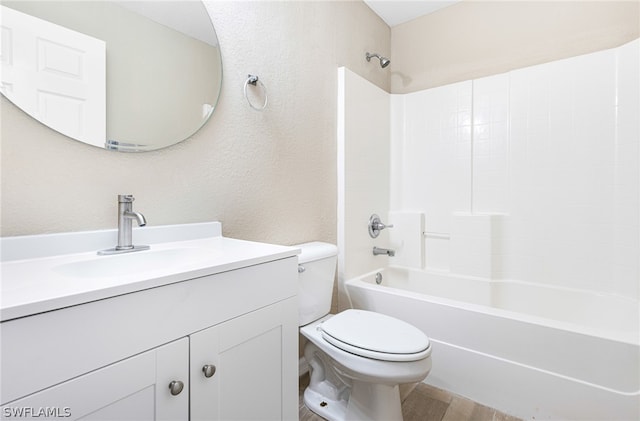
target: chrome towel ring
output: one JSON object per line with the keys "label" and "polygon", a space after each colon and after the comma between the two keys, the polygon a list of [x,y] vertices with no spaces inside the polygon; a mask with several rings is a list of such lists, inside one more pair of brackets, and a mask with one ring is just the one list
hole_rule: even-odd
{"label": "chrome towel ring", "polygon": [[[253,75],[249,74],[247,79],[244,84],[244,95],[251,108],[257,111],[262,111],[266,108],[268,101],[267,91],[265,86],[262,81],[259,80],[258,76]],[[264,92],[264,103],[260,106],[255,106],[249,98],[247,89],[248,85],[258,86],[258,83]]]}

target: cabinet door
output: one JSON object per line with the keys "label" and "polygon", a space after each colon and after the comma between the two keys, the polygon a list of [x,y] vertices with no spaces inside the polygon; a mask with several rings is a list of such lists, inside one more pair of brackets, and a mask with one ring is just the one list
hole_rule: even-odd
{"label": "cabinet door", "polygon": [[[175,420],[188,418],[188,339],[184,338],[111,365],[10,403],[2,407],[1,418],[36,419],[50,419],[58,417],[73,420],[110,421],[129,420],[133,421],[156,420]],[[184,388],[178,395],[172,395],[169,385],[174,380],[183,382]]]}
{"label": "cabinet door", "polygon": [[[295,297],[258,310],[196,333],[190,336],[191,421],[209,420],[297,420],[298,383],[298,351],[297,300]],[[211,366],[215,367],[215,373],[209,377],[204,376],[213,372]]]}

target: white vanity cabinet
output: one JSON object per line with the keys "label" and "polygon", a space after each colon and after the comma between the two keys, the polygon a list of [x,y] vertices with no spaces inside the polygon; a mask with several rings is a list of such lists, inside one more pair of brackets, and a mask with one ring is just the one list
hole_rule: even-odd
{"label": "white vanity cabinet", "polygon": [[294,297],[191,334],[186,337],[105,367],[15,401],[2,408],[2,419],[19,418],[16,414],[37,415],[38,411],[70,419],[119,421],[124,420],[146,421],[161,420],[297,420],[297,382],[295,390],[284,382],[293,378],[297,380],[297,367],[285,362],[296,361],[297,345],[297,302]]}
{"label": "white vanity cabinet", "polygon": [[[297,420],[297,396],[286,382],[298,377],[297,368],[286,362],[297,361],[297,348],[293,350],[290,344],[297,343],[297,300],[291,299],[239,317],[235,319],[190,335],[190,350],[191,420]],[[291,398],[296,398],[295,405],[292,405]]]}
{"label": "white vanity cabinet", "polygon": [[[166,282],[156,277],[142,288],[19,317],[3,319],[0,328],[1,399],[0,419],[21,419],[17,414],[34,415],[33,419],[45,419],[43,412],[66,419],[101,420],[292,420],[298,419],[298,358],[297,249],[223,238],[203,243],[208,247],[210,243],[216,263],[202,268],[200,263],[183,276],[171,275]],[[81,279],[78,290],[98,280]],[[3,266],[3,275],[11,272]],[[72,299],[65,296],[60,302]]]}
{"label": "white vanity cabinet", "polygon": [[[189,371],[188,364],[189,342],[187,337],[102,368],[10,403],[2,408],[2,419],[53,419],[58,418],[111,421],[130,420],[144,421],[161,420],[188,420],[189,402]],[[168,386],[173,382],[173,393]]]}

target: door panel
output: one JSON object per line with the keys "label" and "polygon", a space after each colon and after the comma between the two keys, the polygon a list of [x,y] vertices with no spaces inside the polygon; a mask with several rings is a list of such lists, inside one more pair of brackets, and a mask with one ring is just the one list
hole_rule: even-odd
{"label": "door panel", "polygon": [[[43,419],[45,414],[62,417],[72,420],[111,421],[121,421],[170,420],[187,419],[189,402],[188,389],[188,339],[184,338],[84,375],[10,403],[1,408],[2,417],[9,418]],[[185,388],[178,396],[172,396],[169,389],[169,383],[174,379],[183,381]]]}
{"label": "door panel", "polygon": [[98,146],[104,146],[106,135],[106,42],[14,10],[5,6],[0,6],[2,15],[1,66],[2,93],[23,110],[52,128],[64,134]]}

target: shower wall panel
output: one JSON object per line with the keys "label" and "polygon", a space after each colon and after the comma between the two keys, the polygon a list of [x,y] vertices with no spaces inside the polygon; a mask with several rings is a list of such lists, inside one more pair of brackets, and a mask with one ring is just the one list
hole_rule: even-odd
{"label": "shower wall panel", "polygon": [[498,277],[597,290],[601,288],[607,292],[612,275],[614,180],[616,75],[615,70],[615,50],[596,53],[510,72],[510,152],[511,170],[509,188],[511,217],[503,235],[522,245],[514,253],[507,250],[501,259],[504,263],[494,274]]}
{"label": "shower wall panel", "polygon": [[389,200],[389,164],[389,132],[390,101],[389,94],[353,72],[343,67],[338,69],[338,111],[337,156],[338,202],[338,308],[343,309],[348,307],[348,300],[341,285],[345,279],[349,279],[387,264],[388,256],[373,256],[372,250],[374,246],[388,247],[388,230],[384,230],[377,239],[369,237],[367,225],[370,216],[374,213],[378,214],[384,222],[388,222]]}
{"label": "shower wall panel", "polygon": [[640,107],[639,56],[640,40],[622,47],[512,71],[507,73],[404,95],[394,95],[392,101],[390,209],[416,211],[425,213],[425,259],[427,267],[498,279],[514,279],[621,294],[635,298],[639,297],[640,259],[640,173],[639,123]]}

